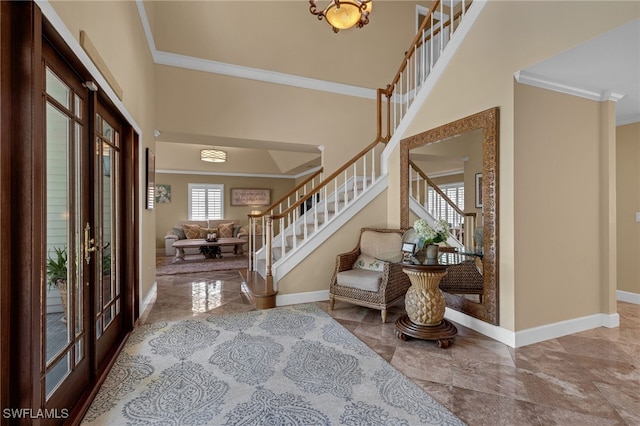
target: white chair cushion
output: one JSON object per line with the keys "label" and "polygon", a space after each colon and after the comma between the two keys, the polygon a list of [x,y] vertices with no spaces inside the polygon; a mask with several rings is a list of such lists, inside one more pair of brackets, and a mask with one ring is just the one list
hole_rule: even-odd
{"label": "white chair cushion", "polygon": [[338,273],[336,279],[338,285],[369,291],[377,292],[379,288],[382,278],[382,272],[360,269],[353,269],[351,270],[346,270]]}

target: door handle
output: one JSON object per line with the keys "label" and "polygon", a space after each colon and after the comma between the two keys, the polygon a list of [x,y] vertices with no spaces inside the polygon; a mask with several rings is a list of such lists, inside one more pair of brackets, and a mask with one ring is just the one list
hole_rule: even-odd
{"label": "door handle", "polygon": [[91,228],[89,223],[87,222],[84,229],[84,255],[87,266],[90,262],[91,258],[91,253],[96,251],[98,249],[95,245],[95,239],[91,238],[90,240],[90,232]]}

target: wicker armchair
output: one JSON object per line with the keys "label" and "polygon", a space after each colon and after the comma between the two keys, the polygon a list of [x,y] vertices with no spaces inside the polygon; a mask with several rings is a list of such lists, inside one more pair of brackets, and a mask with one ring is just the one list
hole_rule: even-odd
{"label": "wicker armchair", "polygon": [[409,277],[401,270],[403,265],[375,260],[378,254],[395,252],[400,253],[404,231],[400,229],[386,229],[362,228],[358,245],[350,252],[337,255],[336,265],[329,289],[330,301],[329,307],[332,311],[336,300],[371,308],[381,310],[382,323],[386,322],[387,308],[403,299],[410,285]]}

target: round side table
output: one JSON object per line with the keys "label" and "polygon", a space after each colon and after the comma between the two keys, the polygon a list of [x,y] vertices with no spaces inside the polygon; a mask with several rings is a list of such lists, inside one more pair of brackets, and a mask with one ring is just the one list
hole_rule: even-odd
{"label": "round side table", "polygon": [[407,274],[411,282],[411,286],[408,290],[405,297],[405,307],[407,314],[398,319],[395,324],[396,328],[395,333],[400,340],[407,340],[408,336],[425,340],[435,340],[439,348],[448,348],[457,332],[457,328],[449,321],[444,318],[445,306],[445,299],[439,287],[440,280],[447,274],[447,265],[422,265],[408,264],[403,266],[403,272]]}

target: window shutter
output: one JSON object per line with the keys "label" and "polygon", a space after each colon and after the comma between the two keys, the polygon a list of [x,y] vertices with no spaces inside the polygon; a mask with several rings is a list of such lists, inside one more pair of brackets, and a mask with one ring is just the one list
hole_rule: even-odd
{"label": "window shutter", "polygon": [[189,220],[224,219],[224,185],[214,184],[188,184],[189,198]]}

